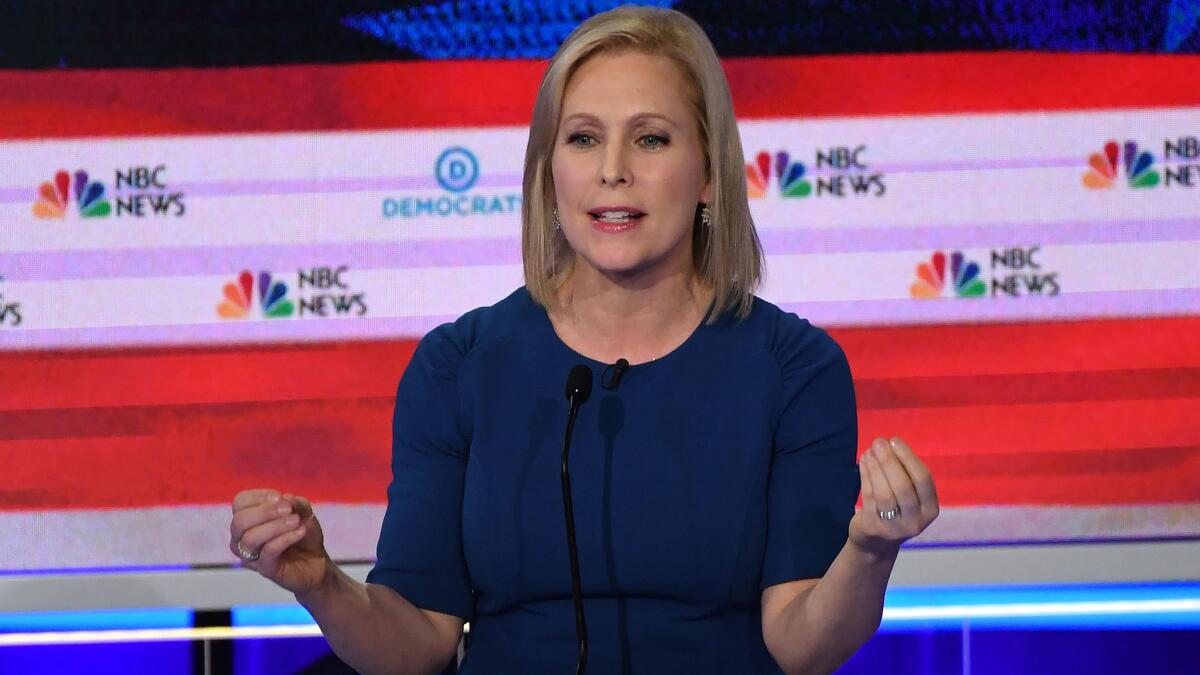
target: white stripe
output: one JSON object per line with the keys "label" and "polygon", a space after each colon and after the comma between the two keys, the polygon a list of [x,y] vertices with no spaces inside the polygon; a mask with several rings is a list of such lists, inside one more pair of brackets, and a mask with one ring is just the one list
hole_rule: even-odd
{"label": "white stripe", "polygon": [[[406,219],[383,218],[383,197],[409,195],[444,196],[433,177],[438,154],[454,144],[469,148],[478,159],[482,178],[521,175],[527,130],[520,127],[457,130],[271,134],[0,142],[0,164],[10,168],[0,188],[28,189],[29,201],[0,204],[0,248],[5,251],[191,245],[236,245],[268,242],[373,241],[437,238],[515,236],[519,231],[519,215]],[[1164,140],[1200,134],[1197,107],[1152,110],[749,121],[740,124],[746,160],[752,163],[757,152],[785,150],[815,173],[815,151],[864,145],[868,168],[914,162],[1079,160],[1067,167],[889,173],[886,197],[781,199],[774,175],[767,196],[751,205],[761,228],[823,228],[985,223],[1196,216],[1200,188],[1088,190],[1081,185],[1089,154],[1101,151],[1106,140],[1133,140],[1154,155],[1162,171]],[[166,186],[275,181],[330,181],[405,177],[424,182],[426,188],[314,194],[219,196],[185,195],[185,218],[164,218],[45,221],[31,216],[37,187],[60,169],[86,169],[114,193],[113,170],[138,165],[167,165]],[[518,183],[503,187],[476,187],[469,194],[520,193]]]}
{"label": "white stripe", "polygon": [[1163,613],[1191,613],[1200,611],[1200,599],[1178,599],[1174,600],[1144,600],[1025,603],[900,607],[884,608],[883,619],[893,621],[936,619],[966,619],[983,618],[1077,616]]}
{"label": "white stripe", "polygon": [[96,631],[56,631],[0,634],[0,646],[22,646],[130,642],[218,640],[248,638],[280,638],[311,637],[323,635],[317,624],[300,625],[153,629],[100,630]]}
{"label": "white stripe", "polygon": [[[94,328],[132,326],[232,326],[240,321],[222,320],[217,313],[225,283],[235,282],[239,269],[234,261],[227,275],[215,276],[98,279],[37,282],[6,282],[2,290],[7,299],[20,301],[23,319],[20,329]],[[523,283],[523,271],[518,265],[364,270],[350,269],[344,278],[349,288],[324,291],[297,288],[297,270],[271,270],[275,279],[285,282],[298,313],[290,319],[263,319],[255,296],[247,321],[267,322],[281,327],[280,339],[289,337],[284,321],[300,321],[299,300],[314,293],[363,294],[369,317],[457,316],[473,308],[493,304]],[[1150,242],[1043,247],[1037,257],[1042,270],[991,269],[989,249],[966,249],[966,258],[980,264],[982,282],[1012,274],[1055,274],[1063,296],[1109,291],[1147,291],[1200,288],[1200,270],[1193,262],[1200,258],[1200,242]],[[894,321],[902,322],[923,314],[922,300],[910,300],[910,287],[916,280],[916,266],[929,260],[930,251],[783,255],[769,257],[762,296],[775,303],[897,300]],[[961,302],[1020,302],[1020,298],[995,297]],[[347,262],[338,258],[312,261],[313,265],[337,266]],[[339,315],[331,310],[330,317],[353,321],[355,313]]]}
{"label": "white stripe", "polygon": [[[1200,257],[1200,242],[1149,242],[1042,247],[1036,257],[1043,270],[1012,270],[1002,267],[991,269],[991,249],[967,249],[963,251],[966,259],[977,263],[981,269],[980,278],[986,285],[991,278],[1001,279],[1010,274],[1055,274],[1064,294],[1120,290],[1131,291],[1188,288],[1200,288],[1200,269],[1193,262]],[[766,281],[761,295],[775,302],[810,302],[906,299],[910,297],[910,287],[916,280],[917,265],[929,262],[932,251],[925,251],[782,255],[768,257]],[[950,262],[947,258],[945,276],[951,277]],[[1026,245],[1034,245],[1038,242],[1019,242]],[[954,283],[948,278],[945,283],[951,287]]]}
{"label": "white stripe", "polygon": [[[961,620],[988,618],[1065,617],[1143,614],[1190,614],[1200,611],[1200,599],[1164,600],[1091,601],[899,607],[885,607],[882,616],[883,620],[896,622],[938,619]],[[316,624],[299,625],[110,630],[90,631],[64,631],[0,634],[0,646],[23,646],[131,642],[221,640],[228,639],[317,637],[323,634]]]}
{"label": "white stripe", "polygon": [[[167,164],[166,183],[277,179],[318,179],[432,174],[437,157],[450,146],[464,146],[479,159],[481,173],[521,173],[528,130],[523,126],[453,129],[201,135],[130,138],[104,138],[0,141],[0,156],[10,168],[4,187],[30,185],[32,190],[59,169],[90,168],[108,184],[112,169]],[[1200,134],[1199,107],[1138,110],[1124,109],[1080,112],[1041,112],[755,120],[738,123],[744,152],[750,162],[758,150],[785,150],[814,169],[814,150],[868,145],[864,158],[868,165],[915,161],[998,160],[1077,156],[1082,169],[1089,153],[1099,151],[1106,140],[1135,140],[1162,161],[1162,140]]]}
{"label": "white stripe", "polygon": [[[136,509],[56,510],[0,513],[0,570],[57,569],[76,567],[117,567],[192,564],[234,564],[235,559],[226,546],[230,510],[226,504]],[[1200,537],[1200,504],[1143,505],[1137,504],[1096,507],[1032,506],[1009,505],[943,508],[936,522],[915,540],[915,544],[1074,540],[1132,537]],[[317,505],[333,558],[341,560],[373,560],[384,509],[384,504],[333,504]],[[120,532],[120,537],[96,537],[96,532]]]}
{"label": "white stripe", "polygon": [[[524,282],[520,266],[483,266],[460,268],[418,268],[395,270],[352,270],[342,278],[349,285],[345,290],[317,291],[297,289],[297,270],[273,270],[273,277],[288,285],[288,295],[298,307],[292,319],[263,319],[256,296],[246,319],[231,321],[221,319],[217,312],[226,283],[235,282],[240,269],[234,262],[228,275],[212,276],[98,279],[45,282],[13,282],[3,284],[4,296],[21,301],[23,317],[21,329],[138,326],[234,325],[243,321],[275,322],[299,320],[299,298],[326,292],[345,296],[364,292],[369,317],[401,317],[435,315],[458,315],[477,307],[494,304]],[[314,260],[313,265],[327,264],[336,267],[346,261],[336,259]]]}
{"label": "white stripe", "polygon": [[[0,570],[65,569],[75,567],[131,567],[190,564],[234,564],[236,559],[227,547],[231,507],[222,504],[131,509],[0,511]],[[326,503],[318,506],[320,520],[329,535],[326,544],[334,558],[340,560],[362,560],[374,558],[385,505],[381,503],[348,504]],[[230,500],[238,487],[231,485]]]}

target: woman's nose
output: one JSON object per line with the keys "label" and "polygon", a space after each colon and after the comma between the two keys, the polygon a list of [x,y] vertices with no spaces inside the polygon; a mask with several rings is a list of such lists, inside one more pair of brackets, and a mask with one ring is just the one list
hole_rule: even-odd
{"label": "woman's nose", "polygon": [[625,151],[619,147],[611,146],[605,153],[604,162],[601,168],[601,180],[604,185],[615,186],[622,183],[629,185],[632,181]]}

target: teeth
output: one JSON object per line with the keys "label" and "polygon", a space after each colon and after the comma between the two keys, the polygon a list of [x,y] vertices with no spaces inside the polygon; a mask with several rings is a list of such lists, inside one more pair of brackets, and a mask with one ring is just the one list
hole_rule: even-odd
{"label": "teeth", "polygon": [[610,222],[626,222],[634,217],[631,212],[623,211],[605,211],[598,214],[598,219]]}

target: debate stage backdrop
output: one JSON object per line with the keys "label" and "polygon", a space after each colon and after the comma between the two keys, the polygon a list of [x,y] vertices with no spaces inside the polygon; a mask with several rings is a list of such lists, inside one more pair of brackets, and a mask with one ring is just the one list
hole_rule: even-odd
{"label": "debate stage backdrop", "polygon": [[[241,488],[271,485],[314,500],[335,558],[372,559],[389,475],[390,413],[396,384],[422,334],[472,308],[493,303],[521,284],[519,218],[522,162],[533,96],[548,57],[573,24],[616,3],[353,1],[296,8],[297,3],[119,2],[59,15],[33,2],[9,3],[0,33],[0,363],[0,570],[227,565],[228,500]],[[1200,538],[1200,2],[1101,3],[1072,0],[946,2],[745,2],[669,2],[700,20],[722,53],[740,122],[752,211],[767,253],[767,280],[759,295],[828,329],[849,355],[858,394],[861,446],[877,435],[903,435],[925,457],[937,480],[945,511],[914,546],[1037,541]]]}

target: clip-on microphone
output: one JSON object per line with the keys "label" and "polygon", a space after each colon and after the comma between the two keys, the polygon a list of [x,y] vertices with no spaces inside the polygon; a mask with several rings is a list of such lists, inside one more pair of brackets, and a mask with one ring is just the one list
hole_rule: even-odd
{"label": "clip-on microphone", "polygon": [[624,358],[620,358],[614,363],[607,366],[601,374],[601,383],[604,388],[611,391],[616,391],[623,376],[631,367],[629,361]]}

